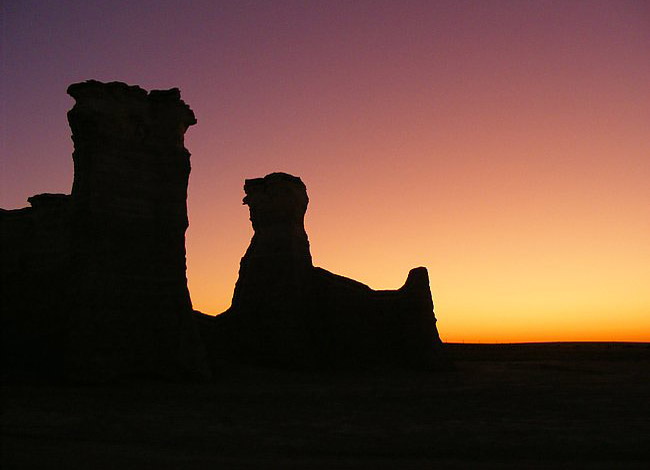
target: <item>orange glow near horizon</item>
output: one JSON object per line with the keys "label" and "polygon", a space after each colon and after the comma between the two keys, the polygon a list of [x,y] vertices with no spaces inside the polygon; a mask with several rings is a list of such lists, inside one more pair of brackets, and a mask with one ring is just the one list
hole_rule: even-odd
{"label": "orange glow near horizon", "polygon": [[[400,288],[412,267],[427,266],[440,336],[448,342],[650,341],[650,9],[645,2],[540,2],[372,1],[285,4],[281,2],[194,2],[190,9],[162,0],[154,5],[100,11],[81,5],[70,13],[43,5],[6,12],[6,110],[3,171],[2,207],[20,207],[28,196],[40,192],[69,192],[72,175],[71,147],[65,114],[73,103],[63,92],[71,82],[89,79],[124,81],[151,89],[178,86],[199,120],[185,135],[192,162],[188,200],[187,273],[194,309],[216,315],[229,307],[240,260],[252,236],[247,207],[241,205],[243,181],[279,170],[302,177],[310,198],[306,221],[314,264],[382,290]],[[42,33],[28,26],[44,17],[49,27]],[[48,30],[71,35],[54,39]]]}

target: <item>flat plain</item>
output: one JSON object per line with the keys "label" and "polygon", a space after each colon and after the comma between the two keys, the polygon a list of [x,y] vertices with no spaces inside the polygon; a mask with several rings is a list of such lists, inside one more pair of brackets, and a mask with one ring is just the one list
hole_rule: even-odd
{"label": "flat plain", "polygon": [[224,367],[210,383],[181,384],[158,381],[127,380],[100,386],[23,382],[2,384],[2,468],[433,468],[650,468],[650,343],[534,343],[526,344],[445,344],[450,366],[436,371],[382,370],[337,372],[289,371],[243,367]]}

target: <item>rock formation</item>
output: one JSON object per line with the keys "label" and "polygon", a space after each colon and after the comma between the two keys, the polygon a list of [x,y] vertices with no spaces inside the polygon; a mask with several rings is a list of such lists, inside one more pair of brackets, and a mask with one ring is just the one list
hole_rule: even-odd
{"label": "rock formation", "polygon": [[189,152],[183,147],[184,132],[197,121],[191,110],[180,98],[179,89],[148,92],[138,87],[116,82],[106,83],[89,81],[69,86],[68,92],[77,102],[68,114],[74,144],[74,179],[71,196],[42,194],[30,198],[31,208],[2,212],[3,354],[14,368],[23,366],[53,368],[81,380],[103,380],[119,375],[205,376],[208,372],[202,346],[191,315],[192,309],[187,287],[184,236],[188,223],[186,205],[187,187],[190,170]]}
{"label": "rock formation", "polygon": [[184,148],[184,132],[197,121],[191,109],[181,100],[178,89],[149,92],[127,84],[91,81],[70,85],[68,92],[77,102],[68,114],[74,145],[74,179],[71,194],[41,194],[28,198],[31,207],[0,211],[2,368],[4,374],[62,376],[85,381],[100,381],[123,375],[207,378],[211,373],[203,344],[208,347],[213,365],[224,361],[304,367],[366,367],[371,364],[430,365],[439,357],[440,346],[426,268],[412,269],[404,286],[396,291],[375,291],[363,284],[313,266],[304,221],[309,198],[301,179],[281,172],[246,181],[244,204],[248,205],[255,234],[241,264],[231,308],[216,318],[193,312],[186,279],[185,232],[188,224],[186,203],[191,154]]}
{"label": "rock formation", "polygon": [[246,180],[244,204],[249,206],[254,235],[242,260],[231,308],[215,318],[195,313],[201,327],[201,332],[215,362],[242,361],[302,367],[363,367],[373,364],[389,364],[423,366],[432,365],[439,356],[441,343],[438,335],[426,268],[412,269],[403,287],[394,291],[375,291],[363,284],[313,266],[304,221],[308,200],[305,186],[300,178],[282,173],[274,173],[262,178]]}

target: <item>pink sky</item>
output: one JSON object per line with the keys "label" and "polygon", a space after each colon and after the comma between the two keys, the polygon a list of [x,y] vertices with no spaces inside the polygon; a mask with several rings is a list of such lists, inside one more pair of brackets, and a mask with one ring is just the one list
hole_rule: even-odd
{"label": "pink sky", "polygon": [[297,175],[306,183],[311,201],[306,220],[315,264],[379,288],[399,288],[411,267],[428,266],[441,336],[446,341],[650,340],[650,38],[650,4],[646,2],[547,1],[237,2],[6,1],[2,2],[1,163],[0,207],[24,207],[28,196],[43,192],[69,192],[72,180],[72,144],[65,114],[74,102],[65,93],[68,84],[89,79],[125,81],[148,89],[178,87],[199,120],[185,136],[193,167],[189,189],[188,278],[195,309],[217,314],[229,305],[240,259],[252,235],[246,208],[241,205],[243,180],[280,170]]}

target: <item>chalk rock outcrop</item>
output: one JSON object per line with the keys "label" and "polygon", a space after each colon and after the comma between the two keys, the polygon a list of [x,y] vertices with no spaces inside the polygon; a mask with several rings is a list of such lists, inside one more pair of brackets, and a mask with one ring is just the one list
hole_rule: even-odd
{"label": "chalk rock outcrop", "polygon": [[[3,321],[19,339],[9,337],[10,356],[15,357],[39,336],[49,336],[50,354],[38,347],[42,355],[28,361],[50,360],[55,356],[65,374],[84,380],[101,380],[121,375],[205,376],[208,372],[203,349],[191,315],[192,308],[187,286],[185,256],[185,232],[188,225],[186,202],[190,166],[189,153],[183,146],[184,132],[197,121],[190,108],[181,100],[178,89],[150,92],[118,82],[106,83],[88,81],[69,86],[68,92],[77,102],[68,114],[74,145],[74,180],[71,195],[42,195],[30,198],[31,208],[2,212],[3,261],[2,277],[10,285],[3,292]],[[30,337],[28,329],[40,331]]]}
{"label": "chalk rock outcrop", "polygon": [[313,266],[304,221],[308,200],[305,186],[300,178],[283,173],[274,173],[262,178],[246,180],[244,204],[249,206],[254,235],[242,260],[231,307],[217,318],[195,313],[214,361],[241,361],[303,367],[365,367],[371,364],[390,364],[424,366],[434,364],[439,356],[441,344],[437,330],[426,267],[411,270],[404,286],[396,291],[376,291],[363,284]]}

